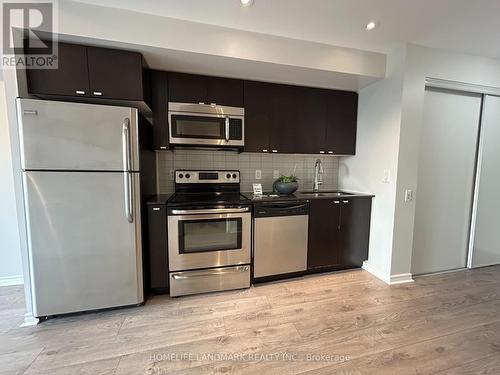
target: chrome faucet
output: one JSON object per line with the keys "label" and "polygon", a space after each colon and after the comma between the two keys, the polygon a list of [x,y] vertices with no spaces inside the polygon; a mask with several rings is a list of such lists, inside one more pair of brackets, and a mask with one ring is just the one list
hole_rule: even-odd
{"label": "chrome faucet", "polygon": [[323,168],[322,163],[320,159],[317,159],[315,163],[315,167],[313,185],[313,192],[319,192],[319,186],[323,183],[322,178],[323,172]]}

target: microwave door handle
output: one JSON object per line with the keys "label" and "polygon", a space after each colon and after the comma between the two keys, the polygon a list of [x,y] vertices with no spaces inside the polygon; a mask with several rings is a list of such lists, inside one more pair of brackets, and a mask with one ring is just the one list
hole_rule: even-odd
{"label": "microwave door handle", "polygon": [[226,142],[229,142],[229,131],[230,123],[229,118],[227,115],[225,118],[225,138]]}

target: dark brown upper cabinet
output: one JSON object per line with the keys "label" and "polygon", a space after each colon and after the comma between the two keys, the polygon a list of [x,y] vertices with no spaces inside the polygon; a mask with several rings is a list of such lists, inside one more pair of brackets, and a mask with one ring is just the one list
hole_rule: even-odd
{"label": "dark brown upper cabinet", "polygon": [[358,100],[358,94],[354,92],[328,90],[327,95],[327,124],[325,149],[329,154],[344,155],[355,155],[356,147],[357,116]]}
{"label": "dark brown upper cabinet", "polygon": [[32,69],[26,70],[28,83],[29,92],[33,94],[46,95],[75,96],[89,96],[89,79],[87,59],[87,49],[85,46],[63,43],[58,43],[58,69]]}
{"label": "dark brown upper cabinet", "polygon": [[[269,141],[269,151],[272,153],[293,153],[297,152],[297,146],[302,140],[297,138],[297,116],[301,109],[297,107],[300,97],[299,88],[295,86],[281,85],[273,85],[272,90],[272,99],[267,105],[270,109],[271,123]],[[265,110],[265,107],[261,107],[261,110]]]}
{"label": "dark brown upper cabinet", "polygon": [[79,96],[86,102],[104,100],[122,100],[133,106],[132,102],[136,102],[139,109],[145,112],[149,112],[150,86],[145,63],[141,54],[136,52],[113,49],[83,46],[75,44],[59,43],[58,60],[58,68],[51,70],[27,70],[27,77],[28,91],[32,94],[50,98],[54,97],[73,100]]}
{"label": "dark brown upper cabinet", "polygon": [[179,73],[168,73],[168,96],[170,102],[191,103],[203,103],[208,104],[207,99],[207,76]]}
{"label": "dark brown upper cabinet", "polygon": [[245,151],[255,152],[355,155],[357,111],[357,94],[353,92],[348,92],[296,86],[247,81],[245,85]]}
{"label": "dark brown upper cabinet", "polygon": [[169,100],[172,102],[195,103],[213,104],[238,107],[243,107],[243,81],[241,80],[180,73],[169,73]]}
{"label": "dark brown upper cabinet", "polygon": [[142,54],[135,52],[103,48],[88,47],[87,51],[90,87],[90,96],[100,96],[112,99],[135,100],[143,100],[144,91],[142,75],[143,63]]}
{"label": "dark brown upper cabinet", "polygon": [[157,150],[165,150],[169,148],[168,110],[167,104],[168,102],[168,72],[153,70],[150,71],[151,77],[151,107],[153,114],[152,120],[154,139],[154,148]]}
{"label": "dark brown upper cabinet", "polygon": [[244,85],[243,80],[234,79],[217,77],[207,77],[207,103],[214,103],[220,105],[238,107],[243,107],[244,103]]}
{"label": "dark brown upper cabinet", "polygon": [[295,149],[297,153],[311,154],[326,153],[325,148],[325,142],[327,118],[327,90],[317,89],[313,88],[301,87],[297,105],[299,109],[296,118],[296,136],[298,141]]}
{"label": "dark brown upper cabinet", "polygon": [[269,110],[270,103],[273,99],[273,84],[261,82],[249,81],[245,81],[244,85],[245,131],[245,144],[244,149],[248,152],[270,152],[269,147],[269,142],[270,130],[273,123],[271,113]]}

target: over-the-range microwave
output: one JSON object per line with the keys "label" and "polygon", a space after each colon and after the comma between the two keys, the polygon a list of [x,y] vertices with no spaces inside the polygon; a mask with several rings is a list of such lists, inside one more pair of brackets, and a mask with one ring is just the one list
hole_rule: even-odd
{"label": "over-the-range microwave", "polygon": [[213,146],[225,148],[242,148],[244,145],[244,108],[217,105],[215,104],[199,104],[168,102],[169,136],[170,144],[174,146]]}

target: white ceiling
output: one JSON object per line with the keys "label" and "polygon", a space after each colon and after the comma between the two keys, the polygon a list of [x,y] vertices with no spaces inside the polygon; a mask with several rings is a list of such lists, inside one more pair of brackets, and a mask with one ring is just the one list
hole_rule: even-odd
{"label": "white ceiling", "polygon": [[[124,9],[244,30],[371,51],[387,53],[400,44],[408,42],[424,45],[430,47],[442,48],[489,57],[500,58],[500,28],[497,23],[500,18],[500,0],[254,0],[254,5],[246,8],[241,6],[238,0],[81,0],[81,2]],[[364,25],[371,20],[377,21],[378,27],[370,32],[364,31]]]}

